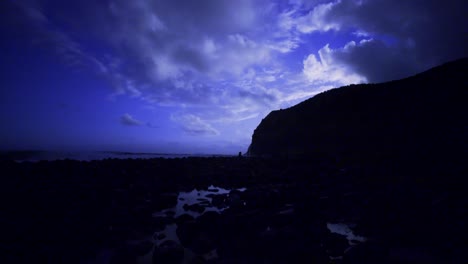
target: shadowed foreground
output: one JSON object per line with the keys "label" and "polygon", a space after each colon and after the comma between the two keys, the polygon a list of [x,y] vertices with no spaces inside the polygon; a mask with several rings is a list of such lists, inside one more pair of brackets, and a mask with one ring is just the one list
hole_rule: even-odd
{"label": "shadowed foreground", "polygon": [[[2,171],[0,225],[2,229],[0,256],[0,263],[279,263],[362,263],[460,263],[464,261],[467,197],[461,175],[467,175],[465,166],[447,161],[439,164],[422,160],[409,163],[385,161],[371,164],[347,164],[319,157],[304,159],[206,158],[119,160],[115,159],[88,162],[70,161],[39,162],[35,163],[6,161],[1,164]],[[209,198],[199,198],[196,204],[185,204],[178,192],[189,192],[194,189],[207,190]],[[349,227],[357,238],[348,237],[330,232],[329,228],[341,224],[345,230]],[[186,213],[180,214],[164,209],[173,208],[181,203]],[[231,190],[228,194],[212,189],[211,185]],[[175,230],[173,237],[163,231],[172,226]],[[219,213],[215,211],[205,212],[205,207],[224,209]]]}

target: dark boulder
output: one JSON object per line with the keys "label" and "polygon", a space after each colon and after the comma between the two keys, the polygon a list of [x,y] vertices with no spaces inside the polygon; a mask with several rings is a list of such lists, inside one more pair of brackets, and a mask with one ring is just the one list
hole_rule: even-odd
{"label": "dark boulder", "polygon": [[202,205],[198,203],[196,204],[191,205],[185,204],[184,203],[183,209],[186,211],[191,211],[199,213],[203,213],[205,211],[205,207]]}
{"label": "dark boulder", "polygon": [[167,240],[155,248],[152,259],[154,264],[173,264],[180,263],[183,261],[184,257],[184,249],[181,245],[176,242],[172,240]]}
{"label": "dark boulder", "polygon": [[344,253],[347,248],[349,248],[349,244],[347,238],[342,235],[337,234],[333,233],[329,233],[325,238],[324,243],[327,254],[334,257],[343,256]]}
{"label": "dark boulder", "polygon": [[227,207],[226,200],[227,202],[227,195],[223,194],[218,194],[220,195],[213,195],[211,196],[212,200],[211,204],[216,207],[221,209]]}
{"label": "dark boulder", "polygon": [[209,252],[215,248],[215,245],[211,236],[201,226],[201,225],[195,222],[188,222],[179,224],[176,231],[179,238],[183,246],[192,250],[197,254],[204,254]]}
{"label": "dark boulder", "polygon": [[349,264],[360,263],[364,264],[379,263],[385,264],[390,263],[389,260],[388,251],[385,246],[376,244],[369,243],[365,243],[359,244],[349,248],[344,252],[343,259],[343,264]]}
{"label": "dark boulder", "polygon": [[157,217],[153,219],[154,222],[152,226],[153,230],[154,231],[156,232],[164,230],[165,227],[169,224],[173,223],[174,221],[172,217]]}
{"label": "dark boulder", "polygon": [[152,201],[152,209],[156,211],[171,208],[176,206],[177,205],[178,197],[177,199],[178,195],[177,193],[163,193],[156,197]]}
{"label": "dark boulder", "polygon": [[181,224],[182,223],[194,221],[195,218],[194,217],[190,215],[185,213],[186,214],[183,214],[177,217],[175,221],[176,221],[177,224]]}

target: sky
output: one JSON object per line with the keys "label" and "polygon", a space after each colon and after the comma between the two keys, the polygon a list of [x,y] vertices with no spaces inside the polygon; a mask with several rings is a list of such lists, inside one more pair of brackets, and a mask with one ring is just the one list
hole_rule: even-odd
{"label": "sky", "polygon": [[125,0],[73,1],[51,0],[2,0],[0,6],[0,149],[85,150],[99,150],[174,153],[234,154],[246,151],[255,128],[270,111],[290,107],[325,90],[354,83],[375,83],[407,77],[442,63],[468,56],[467,2],[462,0],[293,0],[285,1],[247,0]]}

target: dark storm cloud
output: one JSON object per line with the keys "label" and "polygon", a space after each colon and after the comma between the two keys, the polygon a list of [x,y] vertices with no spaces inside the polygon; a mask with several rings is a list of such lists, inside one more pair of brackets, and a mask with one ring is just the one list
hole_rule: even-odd
{"label": "dark storm cloud", "polygon": [[459,0],[437,1],[416,0],[410,1],[371,0],[349,1],[344,0],[336,2],[330,10],[324,14],[322,19],[325,24],[333,24],[336,31],[354,30],[367,34],[372,41],[362,43],[348,49],[339,50],[332,55],[336,61],[348,64],[358,73],[364,75],[370,82],[378,82],[406,76],[450,60],[468,56],[468,37],[467,24],[468,2]]}
{"label": "dark storm cloud", "polygon": [[366,76],[367,82],[380,82],[398,79],[424,70],[425,64],[416,59],[416,55],[408,50],[396,47],[391,47],[379,40],[372,40],[368,41],[362,41],[358,43],[352,42],[343,48],[331,51],[329,55],[335,63],[341,63],[349,66],[351,70],[363,76]]}

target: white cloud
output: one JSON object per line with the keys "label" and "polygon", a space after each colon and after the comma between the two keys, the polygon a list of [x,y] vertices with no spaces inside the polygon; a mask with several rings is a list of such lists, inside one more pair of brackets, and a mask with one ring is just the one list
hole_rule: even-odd
{"label": "white cloud", "polygon": [[[88,68],[108,82],[112,88],[112,99],[123,95],[141,99],[144,104],[153,107],[177,107],[176,111],[183,107],[188,115],[178,115],[171,119],[189,133],[214,135],[220,133],[211,124],[236,125],[242,121],[250,122],[265,115],[272,109],[289,106],[326,89],[352,83],[383,81],[400,77],[451,58],[467,54],[461,32],[466,21],[464,9],[456,0],[449,0],[441,2],[416,0],[400,5],[388,0],[357,1],[353,0],[292,0],[287,3],[249,0],[228,1],[212,0],[199,1],[185,0],[160,1],[128,0],[115,0],[110,4],[100,1],[73,1],[52,11],[42,0],[35,0],[38,4],[22,1],[10,5],[19,5],[24,14],[15,18],[27,22],[45,46],[51,46],[67,65]],[[333,31],[334,36],[341,41],[349,39],[348,44],[338,48],[332,43],[318,50],[311,50],[308,41],[317,36],[320,42],[327,31]],[[54,12],[62,16],[48,16]],[[71,25],[65,29],[62,25]]]}
{"label": "white cloud", "polygon": [[[344,64],[342,64],[334,58],[335,50],[330,49],[328,44],[318,51],[319,57],[319,61],[314,54],[310,54],[303,62],[303,73],[311,83],[321,85],[331,83],[341,86],[353,83],[361,83],[366,82],[366,78],[355,73]],[[351,46],[355,45],[354,42],[350,42],[340,50],[346,52]]]}
{"label": "white cloud", "polygon": [[367,43],[359,43],[346,49],[341,49],[333,55],[334,61],[346,65],[348,69],[366,77],[371,82],[381,82],[405,77],[448,61],[468,56],[468,50],[466,44],[466,31],[464,25],[468,23],[466,13],[468,9],[468,2],[461,0],[449,0],[445,1],[429,0],[416,0],[399,3],[389,0],[338,0],[316,5],[313,10],[302,16],[304,4],[300,6],[293,23],[298,31],[305,33],[333,30],[342,37],[350,33],[355,38],[374,38]]}
{"label": "white cloud", "polygon": [[[247,0],[235,1],[208,1],[203,3],[181,0],[168,2],[132,1],[116,0],[109,5],[78,3],[79,9],[70,4],[70,17],[79,16],[74,10],[94,10],[87,13],[87,20],[77,20],[77,29],[88,35],[109,49],[109,53],[103,55],[86,49],[86,45],[79,45],[70,38],[65,31],[60,31],[60,21],[49,21],[41,27],[42,32],[57,32],[69,41],[60,46],[68,52],[74,54],[73,62],[88,61],[92,62],[96,73],[105,78],[114,89],[111,98],[124,95],[139,98],[149,104],[162,106],[179,105],[217,107],[221,104],[229,106],[233,109],[248,106],[252,109],[271,109],[279,99],[278,84],[280,77],[277,73],[284,72],[283,65],[278,65],[278,56],[289,53],[298,48],[301,42],[296,32],[277,21],[278,10],[273,10],[272,5],[267,8],[260,2]],[[264,69],[280,68],[270,75]],[[228,120],[237,120],[243,117],[235,117]],[[253,111],[245,116],[253,116]]]}
{"label": "white cloud", "polygon": [[120,120],[121,124],[129,126],[139,126],[143,124],[142,122],[132,117],[130,114],[126,113],[120,117]]}
{"label": "white cloud", "polygon": [[315,6],[307,15],[299,17],[295,22],[296,29],[302,33],[311,33],[317,31],[339,30],[341,26],[333,21],[330,21],[326,19],[327,16],[330,12],[340,1],[335,2],[325,3]]}
{"label": "white cloud", "polygon": [[181,125],[181,128],[187,133],[191,135],[219,135],[219,131],[212,127],[207,121],[203,120],[198,116],[191,114],[172,114],[171,119]]}

